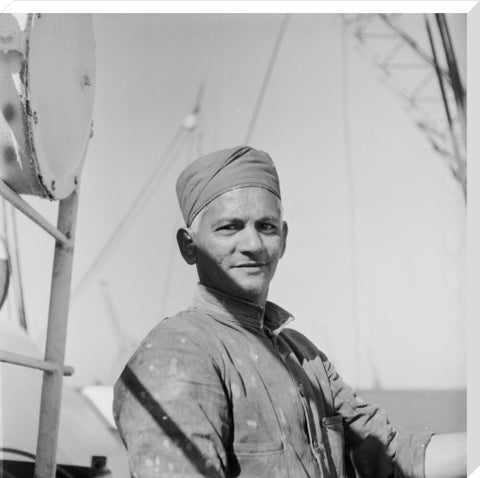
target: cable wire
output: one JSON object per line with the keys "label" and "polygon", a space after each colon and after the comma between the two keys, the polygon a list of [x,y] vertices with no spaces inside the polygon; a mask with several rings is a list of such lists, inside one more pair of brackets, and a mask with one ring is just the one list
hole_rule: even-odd
{"label": "cable wire", "polygon": [[72,293],[72,300],[77,299],[92,279],[105,264],[118,245],[131,224],[137,216],[139,211],[150,197],[175,161],[176,153],[169,162],[168,159],[180,142],[185,136],[185,129],[182,125],[178,130],[162,156],[157,166],[133,202],[120,222],[108,238],[98,254],[82,277],[75,286]]}
{"label": "cable wire", "polygon": [[452,168],[452,172],[461,184],[465,202],[467,201],[466,171],[462,162],[456,135],[454,130],[452,117],[447,97],[446,89],[444,83],[443,77],[440,73],[440,67],[434,41],[428,18],[425,14],[425,20],[426,28],[431,48],[440,89],[446,115],[448,123],[448,127],[455,158],[455,162],[456,168]]}
{"label": "cable wire", "polygon": [[15,285],[16,293],[17,310],[20,324],[23,329],[28,332],[28,328],[25,307],[25,299],[21,267],[21,255],[19,250],[19,246],[16,209],[11,205],[10,210],[12,241],[10,245],[13,249],[12,260],[12,278]]}
{"label": "cable wire", "polygon": [[276,39],[269,61],[257,99],[252,117],[249,124],[245,138],[245,144],[248,144],[250,140],[258,118],[263,102],[265,95],[273,70],[287,26],[290,16],[289,14],[286,14],[283,19],[278,31]]}
{"label": "cable wire", "polygon": [[[10,256],[8,243],[8,239],[7,208],[6,200],[2,197],[0,201],[2,208],[2,222],[5,245],[7,257],[8,271],[8,281],[10,284],[10,280],[11,268],[12,268]],[[8,294],[9,288],[9,283],[6,287],[7,316],[12,318],[13,311],[12,302],[12,298],[10,294]]]}
{"label": "cable wire", "polygon": [[346,26],[343,26],[342,31],[342,107],[344,140],[345,148],[345,159],[347,182],[348,205],[350,220],[350,240],[351,262],[351,286],[352,308],[354,360],[354,373],[357,388],[360,384],[361,376],[360,324],[358,310],[358,271],[356,241],[356,220],[355,197],[352,158],[351,135],[349,104],[350,100],[349,97],[348,52],[347,33]]}
{"label": "cable wire", "polygon": [[[185,168],[194,158],[194,154],[198,157],[202,155],[202,150],[201,145],[203,124],[202,119],[203,110],[201,107],[205,89],[206,79],[206,73],[203,79],[200,83],[198,88],[195,106],[192,113],[196,116],[195,129],[196,134],[192,134],[189,139],[191,139],[187,146]],[[165,314],[170,293],[171,282],[170,277],[173,276],[173,272],[175,264],[176,235],[172,234],[170,249],[167,263],[163,288],[160,301],[160,317],[163,318]],[[181,213],[180,208],[176,211],[174,229],[181,220]]]}
{"label": "cable wire", "polygon": [[[170,290],[175,262],[176,254],[175,255],[176,241],[176,235],[172,234],[170,249],[168,256],[168,261],[165,270],[165,277],[160,302],[160,318],[163,319],[166,312],[168,300],[170,294]],[[185,165],[187,165],[193,158],[195,143],[195,138],[192,134],[187,150],[185,157],[186,157]],[[175,220],[174,229],[181,219],[180,209],[177,209],[175,216]],[[198,129],[197,134],[198,136]]]}
{"label": "cable wire", "polygon": [[[22,275],[20,264],[20,257],[18,235],[16,219],[16,209],[3,198],[2,199],[3,222],[4,236],[7,256],[8,270],[10,277],[7,277],[7,288],[6,293],[9,299],[8,306],[9,316],[12,316],[12,306],[11,302],[14,302],[15,312],[19,324],[24,330],[28,332],[27,319],[26,320],[25,304]],[[12,298],[8,293],[8,285],[11,281],[12,287]]]}
{"label": "cable wire", "polygon": [[451,39],[445,14],[435,14],[435,16],[443,45],[446,59],[452,81],[452,87],[456,102],[457,105],[459,122],[461,127],[465,148],[466,146],[466,107],[465,103],[466,99],[466,93],[461,80],[453,44]]}
{"label": "cable wire", "polygon": [[454,89],[455,95],[459,104],[459,107],[465,115],[465,108],[466,92],[460,77],[456,56],[453,43],[450,34],[446,16],[444,13],[435,13],[435,16],[440,33],[446,56],[448,66]]}

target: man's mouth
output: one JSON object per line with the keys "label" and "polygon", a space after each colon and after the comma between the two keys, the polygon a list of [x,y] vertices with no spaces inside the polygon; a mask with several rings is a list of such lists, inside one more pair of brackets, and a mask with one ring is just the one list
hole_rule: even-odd
{"label": "man's mouth", "polygon": [[236,265],[235,268],[260,268],[265,266],[266,264],[267,263],[255,262],[250,262],[248,263],[244,263]]}

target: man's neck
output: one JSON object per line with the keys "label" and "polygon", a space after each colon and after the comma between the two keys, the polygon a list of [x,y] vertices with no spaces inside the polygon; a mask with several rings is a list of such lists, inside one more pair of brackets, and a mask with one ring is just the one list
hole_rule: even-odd
{"label": "man's neck", "polygon": [[253,294],[243,294],[242,292],[238,292],[229,290],[225,290],[220,287],[216,285],[211,284],[201,278],[199,280],[200,284],[212,289],[216,290],[228,296],[230,296],[236,299],[250,303],[263,309],[265,309],[267,303],[268,293],[268,289],[257,295]]}

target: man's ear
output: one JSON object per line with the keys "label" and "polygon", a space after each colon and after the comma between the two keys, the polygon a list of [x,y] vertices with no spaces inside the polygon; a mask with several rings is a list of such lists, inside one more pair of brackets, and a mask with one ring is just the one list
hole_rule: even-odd
{"label": "man's ear", "polygon": [[288,232],[288,225],[286,221],[283,221],[282,224],[282,241],[283,243],[282,247],[281,256],[279,257],[283,257],[284,253],[285,253],[287,240]]}
{"label": "man's ear", "polygon": [[191,232],[186,228],[181,227],[177,232],[177,243],[183,258],[190,265],[196,264],[196,248]]}

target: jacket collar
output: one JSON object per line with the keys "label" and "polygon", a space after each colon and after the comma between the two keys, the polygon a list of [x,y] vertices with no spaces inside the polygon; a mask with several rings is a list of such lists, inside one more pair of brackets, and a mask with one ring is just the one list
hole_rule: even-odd
{"label": "jacket collar", "polygon": [[257,330],[259,331],[264,330],[270,335],[277,336],[294,318],[290,313],[272,302],[267,301],[265,308],[240,298],[225,293],[217,289],[212,288],[199,283],[197,286],[197,291],[193,307],[199,309],[212,316],[216,319],[224,322],[237,324],[245,328]]}

